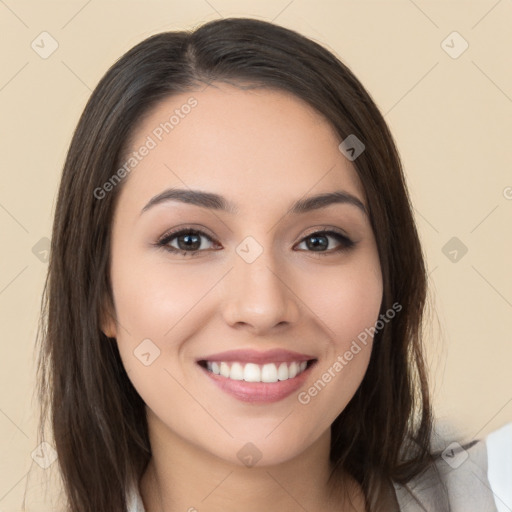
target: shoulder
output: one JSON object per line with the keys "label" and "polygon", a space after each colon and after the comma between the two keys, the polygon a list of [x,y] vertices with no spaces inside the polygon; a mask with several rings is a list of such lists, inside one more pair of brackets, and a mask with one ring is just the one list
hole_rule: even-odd
{"label": "shoulder", "polygon": [[413,479],[404,486],[394,485],[400,512],[418,512],[426,510],[434,510],[438,512],[466,512],[470,510],[477,510],[481,512],[497,512],[496,504],[487,475],[487,452],[485,442],[481,441],[474,441],[462,446],[457,443],[450,443],[437,459],[435,465]]}

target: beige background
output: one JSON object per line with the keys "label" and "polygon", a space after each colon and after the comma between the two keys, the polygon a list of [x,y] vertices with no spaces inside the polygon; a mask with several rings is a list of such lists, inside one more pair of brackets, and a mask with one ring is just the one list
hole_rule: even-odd
{"label": "beige background", "polygon": [[[396,139],[407,174],[429,268],[432,298],[435,306],[428,348],[436,414],[464,439],[481,438],[512,419],[511,333],[512,329],[512,228],[512,161],[510,140],[512,133],[512,4],[509,0],[453,1],[400,0],[394,1],[316,1],[308,0],[240,1],[222,0],[168,1],[30,1],[0,0],[0,28],[2,51],[0,82],[1,131],[0,218],[2,241],[0,276],[0,308],[3,334],[0,379],[0,512],[19,511],[29,472],[40,471],[30,456],[37,446],[34,388],[34,343],[42,288],[47,265],[44,261],[44,237],[50,238],[52,217],[59,177],[71,135],[89,94],[105,71],[121,54],[146,37],[160,31],[190,28],[217,17],[244,16],[262,18],[297,30],[330,48],[355,72],[380,107]],[[46,30],[60,46],[45,60],[30,45]],[[454,263],[442,251],[453,236],[467,247],[468,253]],[[466,40],[469,46],[460,56],[453,58]]]}

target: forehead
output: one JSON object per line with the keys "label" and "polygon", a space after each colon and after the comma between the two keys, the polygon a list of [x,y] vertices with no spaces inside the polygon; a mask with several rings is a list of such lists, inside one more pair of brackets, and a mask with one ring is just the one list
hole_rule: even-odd
{"label": "forehead", "polygon": [[222,83],[215,83],[202,89],[174,95],[159,102],[135,127],[126,159],[135,153],[136,161],[123,188],[121,196],[129,196],[136,202],[146,200],[168,187],[202,189],[228,196],[243,210],[245,204],[260,205],[297,199],[304,195],[342,189],[359,197],[364,204],[364,191],[354,167],[338,149],[341,139],[326,119],[305,102],[290,93],[273,89],[245,89]]}

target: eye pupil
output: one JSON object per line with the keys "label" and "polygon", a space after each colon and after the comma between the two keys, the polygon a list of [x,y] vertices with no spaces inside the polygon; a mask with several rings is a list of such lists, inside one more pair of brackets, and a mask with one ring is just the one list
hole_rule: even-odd
{"label": "eye pupil", "polygon": [[[156,245],[163,248],[172,253],[180,252],[184,256],[190,255],[193,256],[200,252],[206,252],[201,241],[201,237],[206,239],[211,243],[215,242],[212,237],[203,232],[189,229],[182,229],[181,231],[170,233],[159,241]],[[352,248],[355,244],[345,236],[332,230],[330,231],[318,231],[303,238],[300,245],[306,244],[306,250],[328,256],[343,252]],[[332,250],[328,249],[331,238],[338,242],[338,247]],[[173,246],[176,242],[177,246]]]}
{"label": "eye pupil", "polygon": [[[309,238],[308,236],[308,241],[313,241],[313,243],[312,244],[308,244],[309,248],[319,248],[317,247],[324,248],[328,246],[328,244],[327,237],[323,236],[310,236]],[[318,241],[321,240],[320,242]]]}
{"label": "eye pupil", "polygon": [[[178,244],[180,247],[180,249],[191,249],[195,250],[199,249],[201,242],[200,243],[200,238],[198,235],[194,234],[187,234],[179,237],[178,238]],[[182,239],[186,239],[188,241],[184,244],[179,243]],[[188,243],[193,239],[192,243]]]}

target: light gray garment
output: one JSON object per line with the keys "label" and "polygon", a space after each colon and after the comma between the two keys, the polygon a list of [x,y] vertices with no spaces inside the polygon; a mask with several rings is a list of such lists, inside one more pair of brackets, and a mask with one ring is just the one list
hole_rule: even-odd
{"label": "light gray garment", "polygon": [[[455,446],[446,453],[436,464],[440,480],[433,469],[412,480],[405,486],[394,485],[397,499],[400,507],[399,512],[497,512],[495,501],[487,475],[487,454],[485,442],[478,441],[464,450]],[[129,495],[129,507],[128,512],[145,512],[141,497],[137,489],[133,487]]]}
{"label": "light gray garment", "polygon": [[[478,441],[462,450],[458,444],[451,449],[445,450],[444,457],[439,459],[435,466],[439,473],[439,478],[432,469],[409,482],[406,486],[402,487],[395,484],[395,491],[401,512],[497,512],[496,503],[487,475],[488,465],[486,445],[484,441]],[[411,494],[422,504],[417,503]]]}

